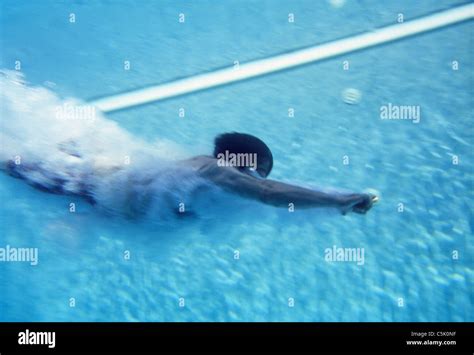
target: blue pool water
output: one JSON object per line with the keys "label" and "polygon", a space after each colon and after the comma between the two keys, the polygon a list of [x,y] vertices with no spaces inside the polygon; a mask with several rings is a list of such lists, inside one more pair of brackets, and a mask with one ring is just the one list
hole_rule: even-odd
{"label": "blue pool water", "polygon": [[[109,215],[80,199],[40,192],[22,181],[0,173],[0,246],[37,247],[39,264],[0,262],[0,321],[473,321],[473,88],[473,21],[423,35],[289,71],[110,114],[105,117],[147,144],[160,140],[169,148],[177,145],[184,156],[211,153],[213,137],[222,132],[241,131],[261,137],[272,149],[275,161],[271,178],[311,186],[331,186],[357,191],[372,189],[380,193],[380,202],[366,215],[339,215],[325,211],[298,211],[291,213],[228,196],[201,206],[203,217],[160,221],[139,220]],[[392,24],[402,12],[406,20],[466,3],[462,1],[347,1],[337,8],[328,1],[202,1],[32,2],[27,5],[8,0],[0,4],[0,70],[14,70],[18,60],[28,88],[44,88],[34,107],[38,115],[15,123],[27,133],[48,129],[48,121],[39,121],[49,107],[45,96],[73,97],[85,101],[106,95],[154,84],[268,56]],[[420,106],[421,122],[380,119],[380,107],[387,104]],[[365,264],[325,261],[325,249],[334,247],[365,248]],[[347,105],[340,94],[349,87],[362,93],[359,104]],[[32,100],[28,91],[13,97],[19,109]],[[2,130],[20,118],[1,114]],[[342,60],[349,60],[350,70],[342,70]],[[69,213],[69,203],[77,203],[76,213]],[[295,23],[288,23],[288,13],[295,13]],[[187,17],[183,24],[177,20],[181,12]],[[130,61],[131,70],[124,71],[124,61]],[[185,118],[178,117],[180,107],[185,109]],[[295,110],[294,118],[288,118],[289,107]],[[75,13],[76,23],[69,23],[70,14]],[[350,164],[343,165],[343,156],[349,156]],[[459,63],[458,71],[452,68],[453,60]]]}

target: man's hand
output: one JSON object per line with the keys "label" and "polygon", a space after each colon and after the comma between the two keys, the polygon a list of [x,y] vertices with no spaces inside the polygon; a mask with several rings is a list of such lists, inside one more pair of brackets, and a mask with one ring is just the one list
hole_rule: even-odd
{"label": "man's hand", "polygon": [[348,212],[354,212],[360,214],[365,214],[378,200],[378,196],[371,194],[364,193],[362,194],[357,194],[351,195],[347,203],[341,211],[344,216]]}
{"label": "man's hand", "polygon": [[374,203],[378,201],[378,197],[372,194],[361,194],[361,201],[352,206],[352,210],[353,212],[361,214],[365,214],[372,207]]}

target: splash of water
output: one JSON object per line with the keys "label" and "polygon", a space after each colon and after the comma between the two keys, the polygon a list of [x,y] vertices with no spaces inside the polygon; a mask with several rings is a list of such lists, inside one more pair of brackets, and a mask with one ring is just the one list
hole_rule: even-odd
{"label": "splash of water", "polygon": [[100,207],[112,212],[133,216],[152,210],[156,219],[164,212],[178,206],[180,201],[189,200],[189,194],[202,182],[189,171],[181,167],[177,167],[171,161],[184,157],[184,152],[176,145],[168,141],[159,140],[153,143],[146,142],[130,134],[93,107],[73,98],[61,98],[48,88],[28,85],[23,75],[12,71],[0,71],[0,86],[2,109],[2,116],[0,164],[1,169],[37,187],[53,192],[85,196],[93,200]]}

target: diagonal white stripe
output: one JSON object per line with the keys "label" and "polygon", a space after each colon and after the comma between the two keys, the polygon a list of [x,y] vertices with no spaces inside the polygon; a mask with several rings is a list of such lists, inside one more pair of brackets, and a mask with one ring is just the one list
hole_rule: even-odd
{"label": "diagonal white stripe", "polygon": [[237,69],[232,67],[194,76],[155,86],[106,97],[90,102],[104,112],[114,111],[177,96],[275,72],[309,63],[318,61],[400,39],[468,20],[474,18],[474,4],[468,4],[410,21],[385,27],[369,32],[295,51],[243,64]]}

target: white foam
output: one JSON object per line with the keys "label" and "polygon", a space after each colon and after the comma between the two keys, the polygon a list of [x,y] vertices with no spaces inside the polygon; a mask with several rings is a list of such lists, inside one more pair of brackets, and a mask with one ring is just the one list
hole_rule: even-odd
{"label": "white foam", "polygon": [[65,182],[61,186],[68,193],[75,194],[85,190],[92,195],[101,207],[114,212],[129,214],[141,213],[146,208],[145,204],[178,204],[177,200],[184,198],[187,192],[191,191],[198,179],[174,166],[171,161],[184,157],[184,152],[173,143],[157,139],[155,143],[149,143],[132,135],[107,118],[98,110],[92,115],[65,114],[64,107],[71,108],[83,107],[87,105],[74,98],[63,99],[48,88],[27,85],[22,74],[18,72],[2,70],[0,73],[1,123],[0,138],[2,145],[0,155],[0,167],[4,170],[8,169],[8,165],[16,161],[20,163],[17,167],[23,179],[33,184],[38,184],[44,187],[54,187],[58,180]]}

